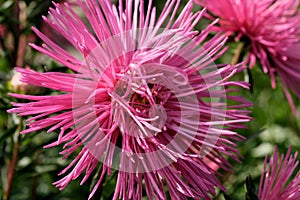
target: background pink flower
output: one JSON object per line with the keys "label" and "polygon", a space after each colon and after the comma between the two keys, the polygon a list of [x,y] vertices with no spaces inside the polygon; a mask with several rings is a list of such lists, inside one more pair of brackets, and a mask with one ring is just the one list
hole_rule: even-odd
{"label": "background pink flower", "polygon": [[[243,138],[232,129],[245,127],[242,123],[250,120],[247,110],[239,110],[251,105],[241,97],[228,95],[237,90],[234,86],[248,88],[245,83],[228,81],[239,70],[238,66],[222,65],[215,66],[212,62],[225,52],[223,46],[227,38],[219,34],[205,43],[209,28],[200,33],[192,30],[205,12],[192,13],[192,2],[188,3],[176,19],[175,14],[178,10],[181,1],[167,1],[163,11],[156,21],[156,11],[150,0],[145,12],[144,1],[126,1],[125,5],[120,1],[117,7],[107,0],[77,1],[85,14],[89,24],[85,24],[68,4],[55,4],[55,8],[50,9],[49,18],[44,17],[45,22],[66,39],[77,51],[82,58],[78,58],[35,28],[32,29],[45,42],[41,47],[31,43],[32,47],[45,54],[69,68],[73,73],[48,72],[42,73],[26,69],[16,68],[22,75],[22,82],[56,90],[62,93],[50,96],[35,96],[14,94],[10,96],[31,101],[27,103],[13,103],[14,108],[8,111],[24,116],[35,115],[27,120],[28,127],[23,134],[49,128],[48,132],[59,130],[58,140],[46,147],[50,147],[65,143],[62,153],[66,158],[73,153],[80,152],[61,174],[69,173],[54,184],[61,189],[65,188],[70,181],[78,178],[80,174],[85,173],[82,184],[100,168],[99,179],[90,195],[92,197],[107,175],[111,175],[115,170],[119,171],[113,199],[142,199],[143,184],[148,198],[167,199],[165,184],[172,199],[183,199],[187,197],[210,199],[214,196],[216,187],[225,190],[216,177],[213,170],[203,161],[203,157],[230,172],[231,164],[226,160],[225,155],[239,161],[239,155],[235,142]],[[231,105],[227,106],[227,100],[233,101]]]}
{"label": "background pink flower", "polygon": [[269,73],[273,88],[277,87],[275,78],[278,74],[283,85],[285,93],[294,113],[297,112],[292,99],[289,93],[289,89],[293,91],[300,98],[300,71],[299,64],[300,40],[299,36],[300,30],[299,0],[279,0],[275,1],[271,0],[193,0],[197,3],[206,7],[212,15],[209,15],[209,18],[220,18],[219,26],[214,29],[218,31],[225,31],[229,35],[234,36],[247,44],[250,43],[250,51],[247,57],[251,69],[258,58],[263,69],[264,73]]}
{"label": "background pink flower", "polygon": [[258,196],[259,200],[267,200],[271,199],[278,200],[296,200],[300,199],[300,172],[298,171],[296,175],[288,185],[287,184],[289,180],[293,175],[298,165],[299,161],[297,161],[298,152],[291,156],[291,146],[285,155],[279,155],[278,148],[275,146],[274,153],[268,162],[268,156],[265,157],[264,167],[260,181],[259,191],[258,192]]}

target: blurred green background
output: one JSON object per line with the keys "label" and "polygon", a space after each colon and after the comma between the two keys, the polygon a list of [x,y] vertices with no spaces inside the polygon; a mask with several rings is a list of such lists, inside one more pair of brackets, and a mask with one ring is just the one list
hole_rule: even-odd
{"label": "blurred green background", "polygon": [[[71,182],[64,191],[60,191],[51,184],[59,179],[58,173],[71,162],[72,156],[63,161],[59,153],[62,149],[62,145],[44,150],[43,146],[56,140],[58,132],[47,133],[43,131],[19,136],[19,132],[25,128],[25,118],[18,117],[14,114],[9,114],[5,111],[11,107],[10,101],[18,101],[6,94],[10,92],[43,95],[50,95],[53,91],[15,83],[11,80],[14,75],[14,67],[27,67],[39,71],[67,71],[64,67],[30,48],[27,42],[42,43],[31,31],[31,26],[35,26],[52,34],[51,30],[42,23],[41,16],[47,14],[51,1],[45,0],[27,1],[7,0],[0,0],[0,97],[0,149],[0,199],[7,199],[7,189],[10,193],[10,199],[15,200],[57,199],[68,200],[87,199],[90,190],[94,180],[90,180],[80,187],[81,178]],[[237,131],[248,139],[239,143],[238,147],[244,158],[242,163],[230,162],[234,164],[235,170],[233,174],[225,174],[220,180],[228,190],[227,195],[234,200],[244,199],[245,193],[245,180],[247,176],[251,175],[256,185],[258,185],[265,155],[273,153],[274,145],[278,145],[280,152],[285,153],[289,145],[293,145],[293,151],[300,151],[300,120],[295,118],[287,102],[279,81],[276,90],[271,89],[269,77],[261,71],[260,66],[255,66],[251,73],[253,80],[253,92],[241,90],[241,94],[247,99],[254,103],[252,113],[253,121],[248,124],[248,129]],[[101,199],[110,199],[114,191],[115,176],[106,178]],[[230,43],[230,49],[216,62],[225,63],[230,63],[237,47],[237,43]],[[234,78],[238,80],[247,79],[250,74],[241,72]],[[165,1],[154,1],[159,14]],[[206,26],[209,22],[203,19],[199,25],[199,29]],[[298,111],[300,112],[300,101],[294,97]],[[224,199],[220,192],[217,199]],[[182,6],[188,1],[182,1]],[[201,8],[195,6],[195,11]],[[95,199],[99,199],[96,194]]]}

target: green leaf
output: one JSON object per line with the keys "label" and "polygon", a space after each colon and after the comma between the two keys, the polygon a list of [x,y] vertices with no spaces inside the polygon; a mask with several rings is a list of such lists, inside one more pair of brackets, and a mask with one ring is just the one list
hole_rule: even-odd
{"label": "green leaf", "polygon": [[223,195],[225,200],[232,200],[226,193],[222,192]]}
{"label": "green leaf", "polygon": [[17,127],[18,126],[15,126],[5,131],[0,130],[0,145],[4,142],[5,142],[7,138],[8,138],[16,131]]}

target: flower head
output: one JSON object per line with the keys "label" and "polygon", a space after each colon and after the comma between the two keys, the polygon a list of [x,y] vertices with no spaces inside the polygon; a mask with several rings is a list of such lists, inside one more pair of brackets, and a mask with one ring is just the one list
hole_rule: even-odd
{"label": "flower head", "polygon": [[[298,152],[291,156],[291,146],[285,155],[279,155],[278,149],[276,146],[272,157],[268,160],[268,156],[265,157],[264,167],[260,181],[259,191],[258,192],[258,196],[259,200],[267,200],[271,199],[278,200],[296,200],[300,199],[300,172],[298,172],[291,182],[287,186],[287,183],[292,176],[296,169],[298,165],[299,161],[297,161]],[[268,167],[266,166],[268,162]]]}
{"label": "flower head", "polygon": [[[22,81],[21,82],[21,78],[22,74],[19,72],[14,72],[14,73],[10,81],[9,82],[9,87],[11,91],[21,93],[29,94],[33,94],[37,93],[38,89],[38,88],[32,85],[29,85],[29,84]],[[26,69],[30,69],[30,67],[28,66],[26,66]]]}
{"label": "flower head", "polygon": [[[237,96],[230,96],[229,93],[237,90],[230,86],[247,88],[246,84],[239,82],[232,82],[227,80],[238,70],[238,66],[222,65],[216,66],[212,63],[225,51],[223,45],[227,37],[219,35],[204,43],[209,27],[201,32],[193,31],[194,26],[198,23],[205,11],[192,13],[192,2],[188,3],[176,19],[175,16],[181,1],[167,1],[162,12],[156,20],[156,10],[152,6],[152,0],[144,9],[144,1],[126,1],[125,5],[120,0],[117,8],[108,0],[88,0],[77,2],[85,14],[89,25],[84,24],[82,20],[68,4],[55,4],[55,9],[50,9],[50,18],[43,18],[51,27],[67,39],[82,56],[77,58],[34,27],[35,33],[45,42],[41,47],[31,43],[31,46],[71,69],[74,73],[47,72],[43,73],[25,69],[16,69],[22,73],[22,81],[63,92],[59,95],[37,96],[10,94],[15,97],[30,100],[30,103],[12,103],[16,107],[8,111],[23,115],[35,115],[27,120],[29,128],[21,133],[27,133],[47,128],[49,132],[60,130],[57,141],[46,147],[50,147],[65,143],[62,153],[67,157],[77,149],[81,149],[79,154],[61,174],[69,173],[54,184],[63,190],[69,182],[85,172],[82,184],[92,175],[96,168],[101,167],[100,177],[89,197],[94,194],[106,175],[111,175],[114,170],[119,171],[113,199],[142,199],[143,184],[148,198],[167,199],[165,184],[168,188],[171,198],[178,199],[189,197],[209,199],[215,194],[215,187],[225,189],[216,178],[214,170],[207,165],[203,158],[213,162],[225,170],[230,170],[230,163],[225,159],[225,155],[237,160],[239,155],[234,142],[243,138],[232,130],[245,127],[240,123],[250,121],[247,110],[238,110],[250,106],[248,102]],[[227,107],[226,100],[236,102]]]}
{"label": "flower head", "polygon": [[197,3],[206,7],[212,14],[220,19],[219,24],[221,25],[215,29],[227,32],[228,35],[234,35],[243,42],[250,43],[250,52],[247,58],[250,63],[250,69],[254,66],[257,58],[263,69],[264,73],[268,73],[271,79],[272,87],[276,88],[276,74],[280,77],[282,83],[288,100],[295,114],[296,110],[288,89],[292,90],[300,99],[300,69],[299,65],[300,61],[299,57],[300,47],[300,25],[299,0],[276,0],[278,1],[269,0],[193,0]]}
{"label": "flower head", "polygon": [[23,83],[20,79],[21,79],[21,74],[20,72],[16,72],[16,74],[15,72],[11,80],[12,89],[15,91],[26,91],[26,87],[29,85],[27,83]]}

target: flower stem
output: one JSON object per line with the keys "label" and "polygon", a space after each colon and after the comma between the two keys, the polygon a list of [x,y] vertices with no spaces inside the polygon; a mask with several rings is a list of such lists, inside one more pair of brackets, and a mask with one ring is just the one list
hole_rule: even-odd
{"label": "flower stem", "polygon": [[[17,57],[16,64],[17,67],[23,67],[24,63],[25,50],[26,46],[26,41],[27,39],[25,34],[19,34],[19,42],[17,50],[16,48],[17,53]],[[18,18],[20,22],[19,26],[19,30],[25,29],[26,27],[26,4],[24,1],[20,1],[22,2],[19,2],[19,14]]]}
{"label": "flower stem", "polygon": [[4,196],[4,200],[9,200],[11,195],[11,191],[13,183],[13,179],[14,177],[15,171],[17,164],[19,151],[20,141],[20,132],[22,129],[22,119],[20,119],[16,134],[18,135],[13,139],[13,150],[12,157],[11,161],[8,161],[7,164],[7,183]]}
{"label": "flower stem", "polygon": [[231,62],[231,65],[235,65],[240,62],[242,62],[245,52],[244,54],[245,51],[243,51],[245,45],[244,42],[240,42],[237,47],[236,50],[236,51],[233,58]]}

